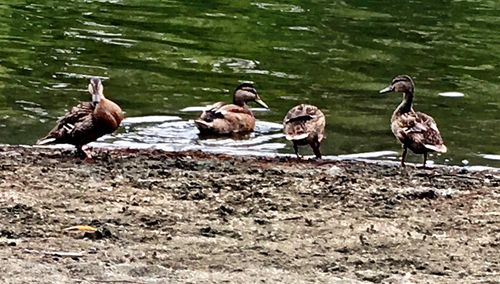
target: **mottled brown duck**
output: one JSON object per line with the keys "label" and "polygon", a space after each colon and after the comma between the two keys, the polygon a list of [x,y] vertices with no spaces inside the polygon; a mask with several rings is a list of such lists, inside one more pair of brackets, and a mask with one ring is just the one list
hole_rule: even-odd
{"label": "mottled brown duck", "polygon": [[432,117],[422,112],[415,112],[413,108],[414,88],[413,80],[408,75],[399,75],[394,78],[389,86],[381,90],[380,93],[386,93],[390,92],[403,93],[403,98],[401,103],[392,114],[391,123],[392,132],[402,145],[403,151],[401,158],[401,166],[405,168],[405,160],[407,153],[408,148],[416,154],[423,154],[423,167],[425,167],[428,153],[433,152],[445,153],[448,150],[444,143],[436,123]]}
{"label": "mottled brown duck", "polygon": [[88,86],[88,90],[92,96],[92,102],[83,102],[74,107],[59,120],[54,128],[44,137],[37,141],[37,145],[58,144],[71,144],[77,147],[77,154],[87,158],[91,158],[90,153],[84,150],[83,146],[96,140],[103,135],[112,133],[118,128],[123,118],[123,114],[121,109],[116,103],[104,97],[102,81],[98,78],[92,78]]}
{"label": "mottled brown duck", "polygon": [[317,159],[321,159],[320,144],[324,137],[325,121],[325,117],[321,110],[316,107],[316,106],[304,104],[300,104],[289,110],[283,121],[284,131],[287,140],[291,141],[296,155],[299,159],[300,157],[298,150],[298,145],[310,145]]}
{"label": "mottled brown duck", "polygon": [[247,103],[254,102],[267,109],[269,108],[260,98],[256,90],[252,84],[248,83],[241,83],[235,90],[233,94],[233,104],[228,104],[221,102],[215,103],[202,113],[199,119],[195,120],[195,124],[199,130],[201,134],[212,135],[220,135],[243,134],[249,133],[253,131],[255,127],[255,118]]}

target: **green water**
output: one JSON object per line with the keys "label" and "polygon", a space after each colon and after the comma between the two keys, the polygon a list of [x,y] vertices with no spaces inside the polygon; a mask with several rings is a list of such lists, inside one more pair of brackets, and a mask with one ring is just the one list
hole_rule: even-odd
{"label": "green water", "polygon": [[[499,105],[500,101],[500,1],[275,1],[257,2],[233,0],[229,1],[150,1],[129,0],[45,1],[25,1],[12,0],[0,5],[0,143],[15,144],[31,144],[51,128],[59,116],[79,101],[91,99],[86,92],[87,78],[94,75],[104,77],[105,94],[121,105],[128,117],[154,115],[179,116],[186,125],[169,130],[169,124],[160,128],[165,133],[192,133],[183,142],[206,145],[196,139],[196,131],[188,121],[198,114],[180,111],[185,107],[206,105],[221,100],[230,100],[230,94],[239,81],[253,81],[265,102],[271,107],[271,111],[256,113],[259,121],[280,123],[289,108],[303,102],[318,105],[327,115],[327,139],[321,147],[325,155],[333,155],[381,151],[401,151],[389,127],[390,115],[401,99],[397,94],[379,95],[378,90],[386,86],[394,75],[403,73],[413,76],[416,84],[415,109],[432,115],[438,124],[449,150],[447,154],[432,158],[434,162],[461,165],[463,159],[477,165],[500,166],[500,123]],[[275,152],[292,153],[292,149],[275,130],[269,130],[269,139],[254,143],[272,144]],[[450,91],[466,94],[459,98],[444,97],[437,94]],[[142,128],[130,128],[120,133],[147,131]],[[410,161],[420,161],[420,157],[411,156]],[[176,144],[175,136],[168,141]],[[395,153],[385,158],[395,159]],[[232,142],[224,139],[221,144]]]}

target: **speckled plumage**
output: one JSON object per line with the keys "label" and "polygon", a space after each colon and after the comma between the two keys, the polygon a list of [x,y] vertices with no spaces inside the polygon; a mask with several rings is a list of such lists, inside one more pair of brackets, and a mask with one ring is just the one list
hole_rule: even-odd
{"label": "speckled plumage", "polygon": [[395,136],[403,146],[403,150],[401,164],[404,168],[405,157],[408,149],[415,153],[424,155],[423,166],[425,167],[428,152],[436,152],[445,153],[447,150],[436,123],[432,117],[422,112],[415,112],[413,108],[414,84],[412,78],[406,75],[399,75],[393,79],[390,86],[380,91],[381,93],[394,92],[399,92],[403,93],[403,100],[393,113],[391,120],[391,130]]}
{"label": "speckled plumage", "polygon": [[248,83],[243,83],[237,87],[233,95],[233,104],[228,104],[221,102],[216,103],[203,112],[197,120],[195,120],[195,124],[199,130],[201,134],[218,135],[241,134],[252,132],[255,127],[255,118],[252,112],[247,105],[247,103],[253,101],[266,108],[269,108],[260,98],[252,84]]}
{"label": "speckled plumage", "polygon": [[298,147],[300,145],[310,145],[317,158],[321,158],[320,144],[324,137],[325,121],[325,116],[316,106],[304,104],[300,104],[289,110],[283,121],[284,132],[287,140],[292,141],[295,153],[299,158]]}
{"label": "speckled plumage", "polygon": [[93,96],[93,101],[81,103],[74,107],[59,120],[54,128],[43,138],[37,141],[37,145],[56,144],[61,144],[65,143],[75,145],[79,153],[83,153],[90,158],[89,154],[83,151],[82,147],[87,144],[96,140],[103,135],[114,132],[119,126],[123,118],[123,114],[121,108],[115,103],[105,98],[103,94],[103,89],[101,81],[96,78],[92,78],[89,87],[89,91]]}

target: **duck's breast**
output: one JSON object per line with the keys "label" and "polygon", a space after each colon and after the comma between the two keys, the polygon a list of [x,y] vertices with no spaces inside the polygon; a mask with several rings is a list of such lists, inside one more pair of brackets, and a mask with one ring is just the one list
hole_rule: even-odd
{"label": "duck's breast", "polygon": [[123,118],[123,113],[120,107],[115,103],[107,99],[102,99],[99,103],[94,111],[93,115],[95,127],[97,132],[105,134],[111,133],[115,131],[119,126]]}

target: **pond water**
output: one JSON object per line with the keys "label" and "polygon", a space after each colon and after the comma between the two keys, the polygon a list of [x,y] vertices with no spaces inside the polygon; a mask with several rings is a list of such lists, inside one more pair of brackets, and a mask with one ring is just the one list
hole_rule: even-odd
{"label": "pond water", "polygon": [[[410,74],[416,82],[415,109],[432,115],[438,124],[449,150],[446,154],[430,157],[434,162],[442,164],[500,166],[500,32],[500,2],[463,0],[449,1],[287,1],[153,1],[125,0],[45,1],[43,5],[28,1],[12,0],[0,5],[0,144],[32,144],[51,129],[57,119],[79,101],[91,100],[86,90],[89,76],[102,76],[107,97],[119,103],[129,117],[118,132],[102,139],[96,145],[145,147],[152,146],[170,150],[199,149],[220,152],[264,154],[294,153],[281,134],[280,124],[287,110],[300,102],[318,105],[327,116],[327,138],[321,147],[324,155],[346,155],[365,153],[376,158],[396,159],[401,149],[390,131],[389,119],[402,97],[396,94],[378,95],[396,74]],[[253,81],[262,98],[271,107],[270,111],[256,113],[258,120],[256,132],[245,139],[200,139],[192,122],[201,107],[219,101],[230,101],[232,91],[242,81]],[[421,157],[410,154],[409,161],[420,162]],[[310,154],[311,150],[304,148],[303,153]]]}

